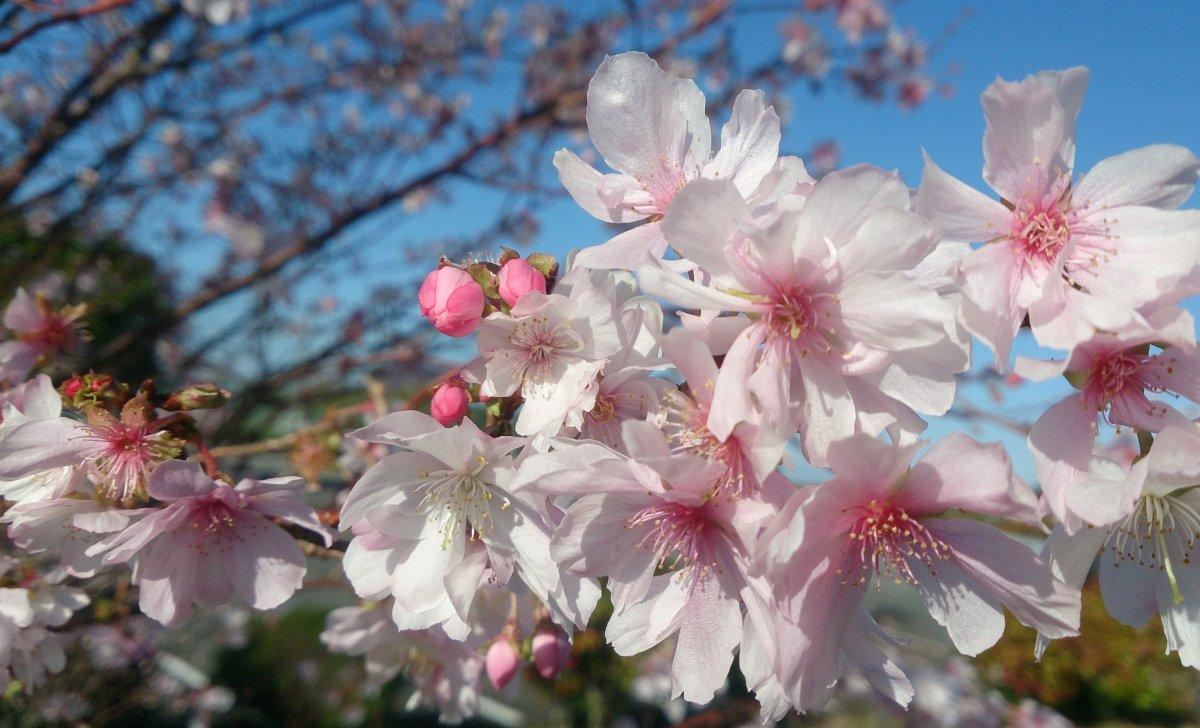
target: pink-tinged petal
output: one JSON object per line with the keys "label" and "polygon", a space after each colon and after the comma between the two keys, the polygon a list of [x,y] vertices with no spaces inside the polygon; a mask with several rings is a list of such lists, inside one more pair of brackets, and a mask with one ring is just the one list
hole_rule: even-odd
{"label": "pink-tinged petal", "polygon": [[887,492],[891,487],[908,469],[913,454],[917,450],[917,446],[899,447],[872,436],[859,433],[833,443],[828,448],[826,462],[836,475],[864,485],[877,487],[881,494]]}
{"label": "pink-tinged petal", "polygon": [[695,83],[689,80],[674,78],[665,73],[652,58],[642,53],[624,53],[605,58],[596,71],[589,85],[587,95],[587,125],[592,142],[610,166],[617,170],[643,179],[651,189],[666,185],[673,175],[681,175],[686,166],[695,169],[698,163],[707,160],[711,143],[711,131],[705,112],[705,99]]}
{"label": "pink-tinged petal", "polygon": [[1175,209],[1190,197],[1196,185],[1200,166],[1200,160],[1189,150],[1178,145],[1158,144],[1129,151],[1101,161],[1082,178],[1072,196],[1074,204],[1081,208],[1098,209],[1135,205],[1166,209]]}
{"label": "pink-tinged petal", "polygon": [[1003,634],[1005,623],[1003,612],[997,599],[981,590],[977,584],[951,561],[936,561],[931,568],[917,558],[908,559],[908,565],[917,580],[917,588],[930,614],[936,622],[945,628],[956,649],[964,655],[974,656],[994,645]]}
{"label": "pink-tinged petal", "polygon": [[[743,330],[736,339],[726,355],[715,383],[712,399],[717,405],[710,409],[706,427],[720,440],[727,440],[737,425],[742,422],[752,420],[755,416],[755,408],[747,384],[748,379],[758,366],[759,348],[765,337],[765,327],[758,325],[751,325]],[[786,372],[774,368],[769,375],[776,377],[786,376]],[[784,407],[789,403],[779,403]]]}
{"label": "pink-tinged petal", "polygon": [[7,380],[10,384],[24,380],[33,368],[41,354],[40,346],[21,340],[0,341],[0,380]]}
{"label": "pink-tinged petal", "polygon": [[801,379],[804,391],[800,431],[804,453],[811,464],[820,467],[826,460],[826,454],[832,444],[854,434],[857,429],[857,411],[844,375],[810,357],[801,362]]}
{"label": "pink-tinged petal", "polygon": [[938,440],[910,471],[904,485],[904,506],[910,513],[933,514],[953,509],[1034,523],[1038,523],[1037,500],[1028,486],[1014,474],[1011,461],[1004,447],[999,443],[980,443],[961,433],[953,433]]}
{"label": "pink-tinged petal", "polygon": [[40,420],[56,418],[60,416],[63,404],[62,398],[47,375],[39,374],[23,386],[22,402],[19,408],[22,414],[31,419]]}
{"label": "pink-tinged petal", "polygon": [[744,89],[739,93],[734,102],[730,119],[722,128],[720,148],[711,161],[703,170],[703,176],[713,179],[732,179],[741,195],[747,197],[756,190],[763,179],[772,169],[777,161],[781,136],[780,120],[773,107],[766,104],[765,92],[759,90]]}
{"label": "pink-tinged petal", "polygon": [[1069,350],[1092,337],[1098,331],[1117,331],[1132,327],[1148,327],[1146,320],[1130,306],[1118,300],[1091,295],[1071,286],[1064,281],[1054,279],[1048,280],[1041,297],[1031,304],[1028,313],[1033,334],[1038,343],[1047,347]]}
{"label": "pink-tinged petal", "polygon": [[1069,513],[1066,507],[1066,492],[1089,470],[1097,431],[1097,413],[1089,408],[1080,393],[1064,399],[1047,410],[1034,424],[1027,439],[1037,470],[1039,482],[1051,511],[1073,532],[1079,527],[1078,517],[1087,518],[1087,513]]}
{"label": "pink-tinged petal", "polygon": [[660,265],[648,264],[637,268],[636,273],[639,286],[647,295],[658,296],[682,308],[703,309],[736,312],[757,312],[759,307],[749,300],[702,285],[674,273]]}
{"label": "pink-tinged petal", "polygon": [[800,596],[798,613],[793,623],[790,617],[780,621],[777,646],[776,669],[792,704],[801,711],[820,707],[828,700],[841,673],[841,655],[846,634],[857,618],[859,606],[866,591],[865,586],[843,584],[841,576],[836,569],[838,562],[827,562],[806,577],[809,582]]}
{"label": "pink-tinged petal", "polygon": [[984,242],[1005,234],[1011,224],[1011,213],[1000,202],[985,195],[941,170],[922,149],[924,161],[921,183],[914,200],[915,210],[939,228],[945,239],[963,242]]}
{"label": "pink-tinged petal", "polygon": [[1173,302],[1178,299],[1174,289],[1179,282],[1194,271],[1200,259],[1200,210],[1161,210],[1150,207],[1122,207],[1088,212],[1087,224],[1103,228],[1103,235],[1083,235],[1070,254],[1067,264],[1072,281],[1095,296],[1136,307],[1146,306],[1160,301]]}
{"label": "pink-tinged petal", "polygon": [[849,278],[863,273],[880,272],[910,271],[918,266],[934,249],[938,241],[930,224],[920,216],[903,208],[887,206],[875,208],[849,240],[838,249],[837,257],[845,277]]}
{"label": "pink-tinged petal", "polygon": [[427,480],[429,473],[447,469],[446,465],[425,453],[399,452],[386,457],[367,470],[354,486],[341,508],[340,530],[346,530],[363,518],[374,508],[403,500],[407,491]]}
{"label": "pink-tinged petal", "polygon": [[959,317],[963,325],[993,351],[997,370],[1004,371],[1007,367],[1013,341],[1025,314],[1016,300],[1021,284],[1021,274],[1015,252],[1008,242],[998,242],[985,245],[963,257],[959,268],[963,297],[960,304]]}
{"label": "pink-tinged petal", "polygon": [[662,223],[662,231],[665,238],[680,255],[697,264],[711,276],[727,280],[732,276],[732,270],[725,254],[740,237],[743,231],[752,228],[751,211],[736,187],[731,181],[701,179],[690,184],[673,197]]}
{"label": "pink-tinged petal", "polygon": [[645,598],[612,615],[604,635],[619,656],[631,656],[650,649],[664,640],[679,629],[688,600],[687,584],[675,574],[663,574],[654,577]]}
{"label": "pink-tinged petal", "polygon": [[803,216],[818,237],[827,239],[839,249],[851,241],[865,222],[881,208],[889,206],[903,210],[910,206],[910,191],[897,174],[867,165],[857,165],[829,173],[816,185],[804,204]]}
{"label": "pink-tinged petal", "polygon": [[168,627],[177,627],[190,616],[195,595],[195,575],[200,567],[200,556],[190,545],[188,537],[170,535],[153,545],[143,558],[139,559],[137,573],[137,583],[139,587],[139,609],[146,615]]}
{"label": "pink-tinged petal", "polygon": [[429,415],[411,410],[405,410],[387,415],[367,426],[351,432],[349,436],[366,442],[389,445],[401,445],[410,438],[443,430],[442,425]]}
{"label": "pink-tinged petal", "polygon": [[[1185,554],[1178,541],[1172,540],[1167,545],[1175,573],[1174,586],[1160,570],[1156,585],[1155,596],[1167,643],[1167,650],[1177,652],[1183,665],[1194,668],[1200,668],[1200,621],[1197,617],[1197,606],[1200,602],[1200,570],[1189,558],[1190,554]],[[1196,506],[1194,497],[1189,505]]]}
{"label": "pink-tinged petal", "polygon": [[1134,628],[1144,627],[1158,610],[1155,595],[1159,581],[1167,582],[1165,575],[1157,566],[1143,566],[1105,550],[1100,552],[1099,565],[1099,577],[1102,597],[1106,610],[1111,617]]}
{"label": "pink-tinged petal", "polygon": [[89,556],[103,555],[103,563],[111,564],[129,561],[143,548],[160,536],[171,532],[189,519],[189,508],[181,505],[172,505],[148,515],[111,536],[90,546],[85,553]]}
{"label": "pink-tinged petal", "polygon": [[1156,366],[1146,370],[1145,374],[1149,384],[1158,389],[1163,389],[1200,404],[1200,349],[1176,345],[1169,348],[1159,355]]}
{"label": "pink-tinged petal", "polygon": [[1052,181],[1061,174],[1070,172],[1074,150],[1073,120],[1068,118],[1053,89],[1030,79],[1015,84],[997,79],[981,96],[987,123],[983,141],[985,162],[982,174],[991,187],[1007,199],[1015,201],[1030,195],[1039,195],[1049,188]]}
{"label": "pink-tinged petal", "polygon": [[306,529],[321,538],[326,547],[332,545],[333,538],[329,529],[322,524],[314,509],[302,501],[294,491],[279,490],[250,497],[249,507],[265,517],[278,519],[286,523]]}
{"label": "pink-tinged petal", "polygon": [[635,210],[627,199],[642,192],[636,179],[622,174],[602,174],[571,151],[563,149],[555,153],[553,161],[561,182],[578,205],[591,215],[603,221],[613,223],[626,223],[640,221],[649,216],[647,212]]}
{"label": "pink-tinged petal", "polygon": [[1027,547],[989,524],[963,519],[927,520],[925,524],[933,534],[949,545],[954,564],[988,597],[997,601],[1010,611],[1019,622],[1055,639],[1078,634],[1080,619],[1080,592],[1055,578],[1048,564]]}
{"label": "pink-tinged petal", "polygon": [[293,538],[280,528],[265,520],[253,517],[244,517],[239,522],[233,535],[242,539],[242,543],[232,551],[225,566],[229,569],[228,576],[236,592],[256,609],[271,609],[285,602],[301,587],[306,570],[304,555]]}
{"label": "pink-tinged petal", "polygon": [[675,367],[683,376],[688,385],[694,399],[703,403],[711,402],[718,373],[718,369],[712,354],[703,341],[699,340],[682,328],[670,330],[662,339],[663,352]]}
{"label": "pink-tinged petal", "polygon": [[623,232],[604,243],[581,250],[574,256],[572,263],[573,267],[600,269],[626,270],[633,271],[648,260],[663,258],[668,244],[663,234],[662,224],[659,220],[644,223]]}
{"label": "pink-tinged petal", "polygon": [[1021,378],[1036,382],[1045,381],[1061,375],[1068,370],[1069,359],[1054,359],[1047,361],[1037,360],[1018,356],[1013,371]]}
{"label": "pink-tinged petal", "polygon": [[389,596],[392,583],[392,574],[399,556],[396,549],[384,548],[376,550],[368,548],[367,537],[360,536],[353,539],[347,547],[342,562],[343,571],[357,595],[364,599],[380,600]]}
{"label": "pink-tinged petal", "polygon": [[[1048,563],[1055,578],[1072,588],[1080,589],[1086,580],[1097,554],[1101,549],[1108,534],[1107,529],[1099,528],[1083,529],[1073,535],[1068,534],[1060,524],[1053,531],[1041,550],[1041,558]],[[1040,660],[1051,640],[1043,635],[1039,634],[1035,648],[1035,657]]]}
{"label": "pink-tinged petal", "polygon": [[945,325],[954,318],[949,303],[930,290],[921,286],[914,280],[904,275],[864,273],[845,280],[838,296],[843,322],[855,340],[883,350],[895,351],[933,344],[945,337]]}
{"label": "pink-tinged petal", "polygon": [[863,675],[872,687],[881,695],[891,700],[901,707],[907,708],[915,694],[913,687],[902,668],[890,659],[870,638],[871,633],[882,631],[865,610],[860,610],[857,626],[847,630],[843,644],[843,650],[846,660]]}
{"label": "pink-tinged petal", "polygon": [[643,534],[629,527],[629,523],[639,511],[657,501],[644,495],[622,494],[592,494],[581,497],[568,508],[562,521],[557,525],[550,543],[550,554],[563,569],[579,574],[595,576],[611,575],[615,564],[624,562],[628,557],[636,555],[643,566],[640,571],[652,572],[654,564],[652,551],[636,548]]}
{"label": "pink-tinged petal", "polygon": [[45,318],[34,297],[28,294],[23,287],[17,289],[16,293],[5,309],[3,317],[3,323],[6,328],[19,332],[35,332],[45,324]]}
{"label": "pink-tinged petal", "polygon": [[741,609],[737,596],[726,591],[714,573],[710,573],[707,578],[697,578],[690,591],[686,607],[683,611],[672,667],[673,696],[682,695],[685,700],[698,704],[706,704],[725,683],[735,652],[740,642],[742,624]]}
{"label": "pink-tinged petal", "polygon": [[219,487],[204,471],[198,463],[190,461],[170,460],[163,463],[156,468],[147,481],[147,491],[150,496],[161,501],[170,502],[189,497],[206,495]]}
{"label": "pink-tinged petal", "polygon": [[954,402],[957,385],[957,374],[967,370],[970,365],[969,348],[947,336],[932,344],[893,353],[888,366],[876,373],[864,375],[864,379],[875,384],[882,393],[901,402],[916,411],[928,415],[941,415],[948,411]]}
{"label": "pink-tinged petal", "polygon": [[55,468],[80,465],[86,458],[99,452],[102,445],[98,440],[90,437],[91,431],[85,424],[64,418],[27,421],[0,436],[0,480],[13,480]]}
{"label": "pink-tinged petal", "polygon": [[1134,467],[1142,469],[1145,474],[1142,493],[1161,496],[1200,483],[1200,430],[1193,422],[1168,426],[1157,434],[1149,453]]}
{"label": "pink-tinged petal", "polygon": [[447,600],[447,594],[444,581],[447,574],[461,562],[465,554],[466,538],[460,535],[445,539],[437,535],[415,542],[402,542],[398,544],[398,561],[392,573],[393,583],[392,592],[398,606],[408,611],[420,613],[434,609]]}
{"label": "pink-tinged petal", "polygon": [[466,547],[466,553],[462,560],[448,571],[444,578],[444,589],[460,620],[467,622],[469,618],[470,608],[478,592],[488,564],[486,549],[477,542],[469,542]]}
{"label": "pink-tinged petal", "polygon": [[737,337],[752,322],[744,316],[722,316],[696,315],[684,312],[678,312],[682,330],[687,332],[691,337],[706,344],[714,356],[725,355]]}

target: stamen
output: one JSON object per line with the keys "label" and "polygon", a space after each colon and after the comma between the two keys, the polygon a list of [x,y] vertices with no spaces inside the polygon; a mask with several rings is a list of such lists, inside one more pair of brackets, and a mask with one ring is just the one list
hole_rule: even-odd
{"label": "stamen", "polygon": [[872,576],[889,577],[896,583],[919,584],[908,560],[916,558],[936,575],[936,562],[948,558],[950,547],[935,536],[918,520],[911,518],[905,510],[873,499],[867,506],[859,509],[863,513],[848,533],[850,541],[846,551],[857,568],[853,566],[844,571],[840,569],[842,585],[855,586],[866,583]]}

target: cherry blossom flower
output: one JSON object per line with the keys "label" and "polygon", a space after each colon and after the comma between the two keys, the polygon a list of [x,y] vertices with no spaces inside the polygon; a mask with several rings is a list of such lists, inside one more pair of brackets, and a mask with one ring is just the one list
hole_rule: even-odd
{"label": "cherry blossom flower", "polygon": [[741,331],[727,352],[712,397],[722,405],[710,411],[707,426],[720,440],[728,437],[738,423],[761,416],[760,425],[773,426],[782,438],[800,430],[807,459],[819,466],[830,443],[861,430],[874,435],[889,426],[913,435],[925,427],[917,413],[942,414],[953,401],[956,375],[969,363],[963,344],[950,334],[954,329],[952,307],[911,272],[934,248],[933,232],[921,218],[907,210],[910,192],[895,175],[862,166],[832,173],[817,183],[801,209],[784,213],[763,228],[727,181],[699,181],[677,195],[663,224],[666,235],[680,253],[700,266],[708,276],[706,284],[676,276],[660,264],[644,265],[637,273],[643,289],[685,307],[740,313]]}
{"label": "cherry blossom flower", "polygon": [[662,425],[673,451],[693,453],[723,465],[725,469],[715,488],[714,495],[732,498],[757,493],[761,482],[780,464],[787,441],[772,429],[761,427],[752,419],[739,422],[725,439],[718,438],[708,427],[708,420],[714,404],[713,396],[718,374],[718,368],[707,345],[693,337],[684,329],[675,329],[664,336],[663,345],[670,360],[683,376],[688,387],[688,394],[673,388],[664,395],[662,410]]}
{"label": "cherry blossom flower", "polygon": [[[61,417],[62,399],[47,375],[40,375],[11,390],[3,409],[3,416],[0,420],[0,453],[8,452],[4,444],[8,435],[24,423],[56,420]],[[16,504],[30,503],[88,489],[88,485],[79,468],[72,465],[34,470],[11,479],[0,480],[0,496]]]}
{"label": "cherry blossom flower", "polygon": [[111,509],[94,499],[63,497],[19,503],[6,511],[0,521],[9,524],[8,535],[15,545],[31,554],[52,554],[69,575],[82,578],[93,576],[101,567],[102,556],[87,554],[88,549],[112,533],[121,530],[147,511]]}
{"label": "cherry blossom flower", "polygon": [[292,536],[270,519],[274,519],[312,531],[329,546],[332,538],[313,510],[297,497],[305,482],[300,478],[279,478],[262,481],[245,479],[233,487],[214,481],[195,462],[171,461],[161,464],[148,480],[148,495],[167,504],[86,550],[89,556],[102,554],[105,565],[135,561],[134,580],[140,587],[139,608],[147,615],[167,626],[179,626],[191,613],[192,605],[213,606],[227,603],[237,596],[259,610],[271,609],[287,601],[301,585],[306,569],[304,555]]}
{"label": "cherry blossom flower", "polygon": [[56,312],[44,298],[29,295],[23,288],[19,288],[15,296],[5,309],[3,317],[3,324],[17,336],[12,340],[0,342],[0,382],[5,381],[15,384],[25,379],[41,357],[73,349],[82,339],[81,319],[86,310],[86,306],[68,306]]}
{"label": "cherry blossom flower", "polygon": [[1118,333],[1099,333],[1076,346],[1069,358],[1044,363],[1018,358],[1015,371],[1030,379],[1040,379],[1063,373],[1080,391],[1061,400],[1041,415],[1027,437],[1048,507],[1072,533],[1085,521],[1095,523],[1092,509],[1098,507],[1103,512],[1108,506],[1085,493],[1071,494],[1074,484],[1088,477],[1101,419],[1116,427],[1131,427],[1144,432],[1157,432],[1169,424],[1187,424],[1188,418],[1164,400],[1147,398],[1148,393],[1171,393],[1200,404],[1200,354],[1196,350],[1194,320],[1185,311],[1170,307],[1148,317],[1149,327],[1132,326]]}
{"label": "cherry blossom flower", "polygon": [[571,295],[528,293],[507,313],[497,312],[486,319],[477,336],[480,360],[464,373],[464,378],[480,381],[480,395],[490,397],[507,397],[519,392],[524,402],[515,424],[516,433],[524,435],[556,435],[567,418],[579,419],[595,406],[593,386],[608,357],[617,353],[621,346],[610,300],[593,288],[580,286],[572,290]]}
{"label": "cherry blossom flower", "polygon": [[447,429],[425,414],[409,411],[394,413],[353,434],[358,440],[400,447],[368,470],[352,489],[342,506],[341,519],[343,530],[366,519],[371,528],[391,538],[364,542],[354,571],[369,573],[355,580],[360,592],[374,594],[389,589],[408,621],[427,619],[430,625],[467,618],[472,596],[489,568],[497,584],[508,584],[514,573],[548,607],[561,627],[584,626],[600,595],[596,582],[562,573],[547,551],[557,509],[512,491],[508,486],[513,474],[512,451],[526,442],[523,438],[487,436],[469,420]]}
{"label": "cherry blossom flower", "polygon": [[607,576],[615,611],[605,634],[619,655],[638,654],[679,633],[672,670],[673,695],[705,704],[723,684],[742,636],[742,592],[751,588],[746,571],[749,555],[740,535],[774,513],[768,502],[751,499],[710,498],[725,470],[724,465],[690,454],[672,454],[662,433],[648,422],[629,421],[624,424],[626,458],[597,445],[578,445],[531,457],[523,464],[517,487],[555,495],[579,495],[555,531],[550,551],[563,568],[578,574]]}
{"label": "cherry blossom flower", "polygon": [[828,698],[841,672],[839,654],[846,650],[847,636],[858,632],[852,624],[871,582],[884,578],[911,584],[920,592],[932,617],[946,628],[958,651],[972,656],[996,643],[1004,629],[1003,605],[1020,621],[1050,635],[1067,636],[1078,633],[1080,593],[1054,578],[1046,561],[990,524],[947,516],[954,510],[997,517],[1036,520],[1036,505],[1028,488],[1013,475],[1010,462],[1000,445],[982,445],[960,434],[941,439],[915,465],[908,466],[915,446],[898,447],[861,434],[835,443],[828,452],[833,479],[798,491],[762,533],[757,545],[756,567],[772,587],[784,619],[777,641],[776,668],[790,702],[800,711],[821,706]]}
{"label": "cherry blossom flower", "polygon": [[331,651],[351,655],[363,655],[366,659],[368,686],[376,689],[392,679],[403,670],[417,687],[406,706],[407,711],[425,705],[439,711],[441,720],[447,723],[460,723],[479,711],[480,683],[485,659],[472,645],[450,639],[435,630],[397,633],[387,619],[386,611],[375,604],[337,608],[329,614],[320,639]]}
{"label": "cherry blossom flower", "polygon": [[[1056,576],[1076,588],[1081,587],[1099,554],[1099,577],[1102,597],[1108,613],[1118,621],[1142,629],[1157,612],[1160,616],[1169,651],[1177,652],[1183,665],[1200,669],[1200,566],[1194,558],[1200,523],[1200,426],[1190,423],[1165,427],[1155,438],[1148,454],[1127,469],[1099,457],[1094,460],[1090,480],[1077,486],[1088,497],[1108,506],[1108,514],[1097,525],[1071,533],[1064,524],[1057,525],[1043,549],[1043,555],[1050,563]],[[1042,630],[1035,653],[1039,658],[1055,635]]]}
{"label": "cherry blossom flower", "polygon": [[1106,159],[1073,184],[1075,123],[1088,77],[1086,68],[1074,68],[1064,71],[1039,73],[1016,83],[998,80],[981,95],[988,126],[984,136],[984,179],[1003,199],[995,201],[946,174],[927,158],[915,209],[936,223],[949,240],[984,243],[961,261],[959,271],[964,297],[960,311],[961,321],[993,351],[998,369],[1007,368],[1012,341],[1027,314],[1038,343],[1068,350],[1097,330],[1118,330],[1132,323],[1146,325],[1139,310],[1177,302],[1196,290],[1185,280],[1200,260],[1200,211],[1175,211],[1195,188],[1200,161],[1185,148],[1169,145],[1149,146]]}
{"label": "cherry blossom flower", "polygon": [[734,101],[731,118],[722,129],[720,151],[711,153],[711,127],[705,113],[705,97],[694,81],[670,76],[644,53],[625,53],[604,59],[588,87],[587,124],[592,142],[615,173],[603,174],[566,149],[556,152],[554,162],[563,185],[583,209],[602,221],[614,223],[643,223],[598,246],[581,251],[574,263],[584,267],[634,269],[648,254],[660,259],[668,246],[661,229],[661,219],[675,194],[699,178],[731,180],[742,197],[751,200],[773,194],[780,184],[771,173],[795,175],[785,186],[793,187],[796,182],[811,182],[799,159],[779,160],[780,120],[761,91],[743,90]]}
{"label": "cherry blossom flower", "polygon": [[147,478],[159,464],[176,456],[183,444],[161,428],[144,396],[138,395],[125,404],[119,418],[97,407],[86,409],[87,422],[83,422],[65,417],[46,416],[20,422],[0,438],[0,479],[13,480],[67,467],[76,467],[83,470],[100,491],[113,501],[128,502],[143,494]]}

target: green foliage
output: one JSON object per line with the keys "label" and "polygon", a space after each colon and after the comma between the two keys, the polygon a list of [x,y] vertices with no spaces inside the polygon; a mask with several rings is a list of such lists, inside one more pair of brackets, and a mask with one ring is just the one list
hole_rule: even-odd
{"label": "green foliage", "polygon": [[1107,616],[1096,584],[1090,581],[1083,592],[1081,637],[1052,642],[1040,664],[1031,658],[1036,632],[1019,624],[1009,615],[1005,635],[995,647],[977,657],[981,675],[1011,698],[1034,698],[1081,725],[1112,721],[1147,724],[1179,724],[1195,720],[1200,703],[1194,674],[1180,665],[1177,654],[1166,654],[1166,642],[1158,619],[1140,629],[1133,629]]}
{"label": "green foliage", "polygon": [[0,306],[7,302],[19,286],[28,286],[51,277],[61,279],[63,300],[55,303],[87,303],[89,308],[84,324],[94,338],[81,359],[67,363],[68,367],[81,373],[92,367],[119,373],[125,381],[136,382],[158,375],[153,339],[137,341],[114,357],[99,356],[108,344],[121,335],[150,323],[167,320],[171,315],[171,298],[169,286],[158,272],[155,261],[149,256],[132,249],[125,241],[115,238],[87,241],[73,230],[55,232],[47,236],[34,235],[17,218],[0,212]]}

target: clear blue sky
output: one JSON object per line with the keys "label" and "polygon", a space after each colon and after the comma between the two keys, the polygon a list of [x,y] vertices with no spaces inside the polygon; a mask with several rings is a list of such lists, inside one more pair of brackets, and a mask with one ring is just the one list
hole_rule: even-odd
{"label": "clear blue sky", "polygon": [[[1149,143],[1172,142],[1200,151],[1200,2],[1125,3],[1057,0],[1053,2],[905,2],[890,6],[899,21],[927,39],[937,38],[946,25],[969,9],[972,15],[931,61],[931,74],[954,85],[951,98],[935,98],[914,112],[860,101],[845,89],[831,88],[818,97],[798,90],[784,121],[783,151],[799,155],[821,139],[836,138],[843,149],[843,164],[864,162],[899,171],[910,186],[918,184],[923,146],[946,171],[981,188],[981,139],[984,123],[977,97],[997,75],[1013,80],[1039,70],[1084,65],[1093,73],[1078,126],[1077,171],[1085,171],[1102,158]],[[355,299],[371,284],[421,272],[405,267],[400,249],[406,239],[428,240],[445,234],[469,230],[499,207],[501,197],[495,192],[460,186],[450,207],[436,206],[403,221],[400,227],[374,226],[377,237],[368,237],[369,280],[341,286],[332,292],[347,299]],[[531,247],[557,254],[605,240],[612,234],[566,198],[540,208],[541,234]],[[1068,391],[1064,382],[1019,388],[1006,399],[1002,410],[1017,417],[1040,410]],[[1021,438],[987,426],[973,433],[982,438],[1005,440],[1023,476],[1032,479],[1032,468]],[[777,17],[745,14],[740,44],[746,48],[754,32],[775,35]],[[512,99],[512,85],[498,82],[496,98],[473,99],[473,110],[494,109]],[[961,423],[947,420],[932,425],[932,436],[961,427]],[[989,399],[974,386],[966,393],[982,405]]]}

